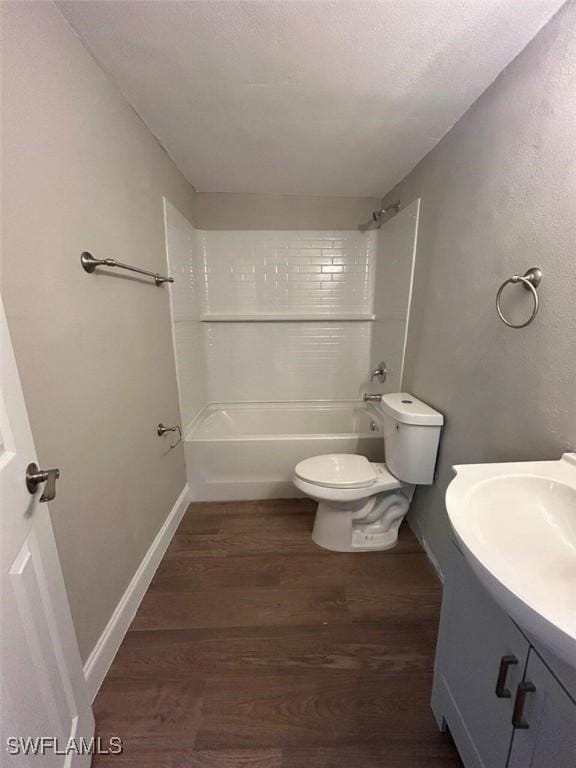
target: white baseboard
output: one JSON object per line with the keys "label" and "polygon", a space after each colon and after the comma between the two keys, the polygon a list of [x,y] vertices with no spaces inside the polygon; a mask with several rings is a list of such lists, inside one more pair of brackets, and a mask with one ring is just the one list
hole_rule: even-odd
{"label": "white baseboard", "polygon": [[186,485],[177,500],[140,564],[84,666],[84,673],[90,698],[93,702],[152,579],[189,503],[190,493],[188,485]]}

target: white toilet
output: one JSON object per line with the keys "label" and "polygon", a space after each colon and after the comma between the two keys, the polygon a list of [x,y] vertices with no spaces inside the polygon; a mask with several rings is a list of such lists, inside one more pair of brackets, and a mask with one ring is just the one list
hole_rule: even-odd
{"label": "white toilet", "polygon": [[406,393],[382,395],[382,401],[374,406],[380,415],[383,426],[386,463],[374,463],[362,456],[351,454],[337,454],[323,455],[304,460],[295,467],[293,481],[297,488],[318,502],[312,538],[319,546],[333,551],[346,552],[389,549],[396,544],[400,525],[408,511],[416,485],[432,484],[443,416],[425,403]]}

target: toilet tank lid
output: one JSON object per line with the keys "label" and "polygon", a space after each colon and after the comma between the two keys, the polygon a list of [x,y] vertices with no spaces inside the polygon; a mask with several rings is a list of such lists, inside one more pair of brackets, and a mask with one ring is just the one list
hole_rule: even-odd
{"label": "toilet tank lid", "polygon": [[443,415],[422,401],[408,393],[393,393],[383,395],[381,403],[378,404],[377,409],[401,423],[414,425],[433,426],[441,426],[444,422]]}

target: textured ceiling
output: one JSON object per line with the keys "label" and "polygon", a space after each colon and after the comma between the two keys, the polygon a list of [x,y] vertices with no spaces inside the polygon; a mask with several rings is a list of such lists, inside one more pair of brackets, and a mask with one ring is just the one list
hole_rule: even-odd
{"label": "textured ceiling", "polygon": [[91,1],[65,0],[56,4],[194,186],[201,191],[375,196],[383,194],[427,153],[562,4],[562,0],[428,0],[246,1]]}

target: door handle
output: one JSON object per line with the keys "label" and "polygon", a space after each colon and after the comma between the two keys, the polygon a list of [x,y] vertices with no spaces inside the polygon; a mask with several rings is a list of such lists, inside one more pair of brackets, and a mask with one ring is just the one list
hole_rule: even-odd
{"label": "door handle", "polygon": [[506,686],[506,680],[509,667],[518,664],[518,659],[513,655],[506,655],[501,658],[498,674],[495,690],[495,695],[499,698],[511,698],[511,692]]}
{"label": "door handle", "polygon": [[43,493],[39,500],[41,503],[52,501],[56,495],[56,481],[60,476],[60,470],[57,468],[46,470],[42,470],[33,462],[27,466],[26,475],[26,485],[29,492],[34,495],[37,490],[39,484],[46,483]]}
{"label": "door handle", "polygon": [[512,718],[512,724],[515,729],[529,729],[529,723],[524,718],[524,707],[527,694],[536,692],[536,687],[531,681],[525,681],[518,685]]}

